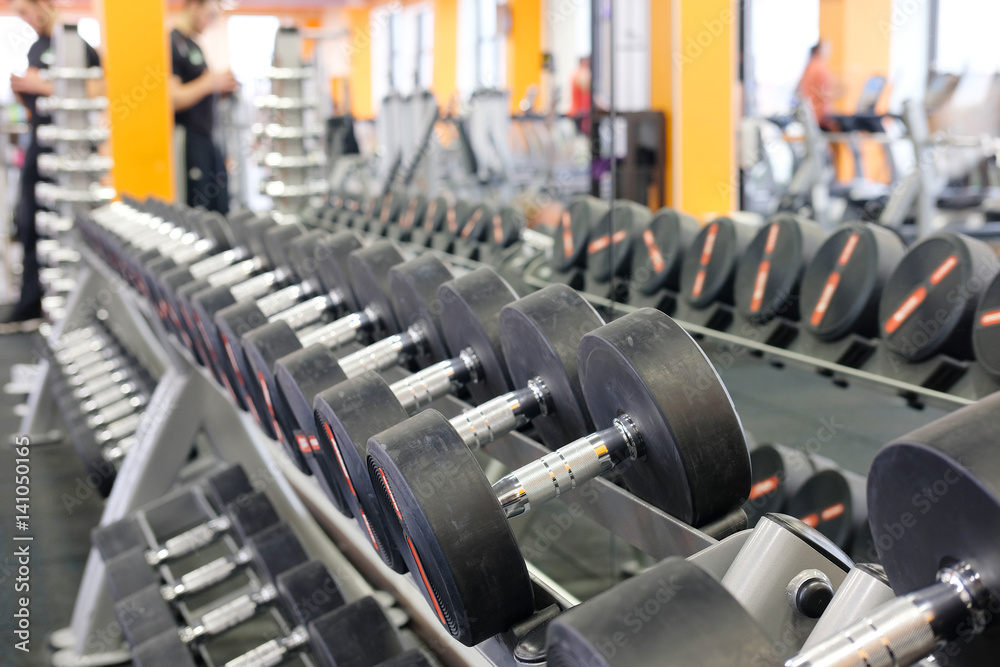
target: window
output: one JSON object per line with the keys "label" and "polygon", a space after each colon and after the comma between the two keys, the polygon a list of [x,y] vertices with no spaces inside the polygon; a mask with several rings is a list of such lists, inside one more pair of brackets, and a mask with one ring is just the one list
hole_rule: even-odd
{"label": "window", "polygon": [[937,29],[936,70],[956,74],[968,72],[978,74],[991,74],[1000,69],[1000,53],[995,44],[996,27],[1000,19],[1000,4],[993,0],[950,0],[939,3]]}
{"label": "window", "polygon": [[417,30],[417,84],[420,89],[427,90],[431,88],[433,81],[433,54],[434,32],[434,16],[432,10],[421,10],[416,14]]}
{"label": "window", "polygon": [[819,2],[815,0],[757,0],[752,5],[747,19],[749,59],[752,69],[744,74],[748,81],[747,104],[752,115],[767,116],[788,113],[800,78],[808,61],[810,48],[819,40]]}
{"label": "window", "polygon": [[498,6],[504,4],[496,0],[476,0],[475,5],[477,30],[476,59],[476,65],[477,83],[479,87],[492,88],[502,88],[505,82],[505,69],[503,61],[505,50],[502,43],[503,37],[498,31]]}

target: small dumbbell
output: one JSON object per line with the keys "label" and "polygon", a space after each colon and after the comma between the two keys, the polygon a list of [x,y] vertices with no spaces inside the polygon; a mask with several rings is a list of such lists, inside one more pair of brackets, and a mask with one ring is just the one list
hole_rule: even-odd
{"label": "small dumbbell", "polygon": [[[584,334],[602,325],[603,321],[590,304],[571,288],[563,285],[552,285],[504,307],[497,318],[488,312],[476,313],[475,328],[462,324],[446,310],[443,315],[449,326],[446,334],[451,345],[467,344],[464,355],[391,385],[373,372],[341,383],[317,395],[314,406],[319,433],[320,453],[330,458],[330,466],[340,471],[341,494],[386,564],[401,572],[407,567],[379,503],[378,493],[369,476],[366,449],[369,438],[407,419],[418,408],[452,391],[454,385],[481,375],[498,375],[495,369],[484,366],[480,357],[496,362],[498,355],[485,344],[481,332],[496,326],[503,351],[502,356],[516,390],[496,397],[451,419],[449,423],[471,447],[478,449],[532,420],[545,441],[553,445],[585,435],[594,428],[583,402],[577,371],[577,345]],[[445,287],[459,294],[472,292],[455,282]]]}
{"label": "small dumbbell", "polygon": [[[178,581],[164,585],[159,584],[158,577],[147,565],[145,569],[151,582],[143,588],[118,599],[115,606],[119,621],[130,645],[137,646],[172,628],[177,634],[175,614],[168,602],[199,592],[228,579],[238,570],[251,566],[263,583],[260,587],[204,615],[202,624],[181,629],[178,636],[185,644],[207,635],[214,635],[248,619],[263,607],[276,601],[278,592],[273,583],[282,575],[308,563],[308,557],[289,528],[284,525],[277,525],[247,538],[243,547],[235,554],[225,557],[185,574]],[[117,569],[140,568],[133,552],[129,551],[107,563]],[[137,573],[129,583],[137,583],[141,575]],[[127,578],[116,571],[116,576],[121,580]]]}
{"label": "small dumbbell", "polygon": [[425,213],[422,225],[412,230],[410,242],[420,246],[429,246],[435,234],[446,228],[450,236],[457,232],[459,219],[467,215],[468,203],[461,201],[451,202],[446,198],[441,196],[429,201]]}
{"label": "small dumbbell", "polygon": [[288,301],[292,293],[281,303],[276,293],[257,302],[249,301],[222,309],[214,316],[218,339],[228,364],[227,372],[231,372],[236,378],[239,386],[253,403],[258,421],[271,437],[276,437],[259,380],[251,375],[242,345],[242,335],[266,324],[283,321],[293,330],[302,329],[306,324],[317,325],[316,341],[326,341],[331,345],[341,345],[356,339],[363,332],[373,333],[380,338],[399,330],[387,296],[387,269],[405,261],[397,247],[386,240],[350,254],[351,286],[363,309],[329,322],[328,313],[339,312],[345,302],[341,289],[310,299],[298,305]]}
{"label": "small dumbbell", "polygon": [[[524,562],[507,520],[571,490],[615,468],[635,494],[692,525],[701,525],[727,513],[745,499],[750,479],[749,457],[740,422],[725,387],[701,349],[679,325],[658,310],[640,309],[584,335],[578,345],[578,367],[583,395],[594,423],[608,427],[575,441],[509,474],[492,486],[471,452],[481,434],[453,423],[434,410],[425,411],[372,437],[368,443],[368,467],[401,552],[412,572],[420,572],[425,596],[450,634],[470,646],[532,613],[532,590]],[[506,408],[515,418],[519,408]]]}

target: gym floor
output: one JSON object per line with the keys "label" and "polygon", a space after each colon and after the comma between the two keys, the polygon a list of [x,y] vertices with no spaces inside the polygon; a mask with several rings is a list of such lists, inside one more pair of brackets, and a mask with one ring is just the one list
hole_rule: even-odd
{"label": "gym floor", "polygon": [[[15,530],[15,454],[8,438],[18,436],[22,419],[14,413],[15,406],[24,401],[24,397],[0,393],[0,470],[4,471],[0,479],[0,607],[0,634],[3,643],[1,664],[48,666],[50,653],[46,637],[53,631],[68,625],[71,619],[74,601],[89,551],[90,531],[100,520],[103,504],[95,494],[88,495],[84,480],[85,472],[70,443],[43,445],[31,450],[29,530]],[[30,544],[30,602],[31,624],[30,653],[22,653],[14,649],[14,620],[10,612],[16,608],[15,599],[25,594],[14,590],[18,583],[18,562],[14,552],[16,544]],[[32,334],[0,335],[0,385],[9,382],[11,367],[18,363],[28,363],[37,359]],[[34,541],[15,543],[11,539],[15,534],[32,535]]]}

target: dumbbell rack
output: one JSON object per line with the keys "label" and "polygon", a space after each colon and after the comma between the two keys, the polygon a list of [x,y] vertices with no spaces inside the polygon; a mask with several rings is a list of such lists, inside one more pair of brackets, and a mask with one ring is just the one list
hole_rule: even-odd
{"label": "dumbbell rack", "polygon": [[[101,526],[117,520],[170,491],[189,476],[188,456],[196,435],[202,433],[210,444],[198,459],[212,459],[241,464],[247,471],[268,471],[274,478],[272,499],[282,517],[301,535],[305,548],[329,567],[351,598],[370,592],[372,584],[391,593],[408,613],[418,634],[449,664],[515,666],[523,663],[514,656],[552,614],[552,603],[564,610],[580,602],[529,563],[539,613],[516,627],[471,649],[452,640],[433,614],[410,575],[400,576],[388,570],[354,521],[339,514],[313,479],[301,474],[277,443],[265,436],[247,413],[240,412],[189,352],[169,337],[141,297],[118,279],[111,269],[91,251],[84,247],[81,280],[69,303],[67,317],[52,335],[77,327],[98,302],[118,324],[117,333],[146,364],[163,370],[136,437],[137,442],[123,464],[102,516]],[[692,557],[720,577],[748,536],[742,509],[699,531],[686,525],[601,477],[583,486],[594,500],[579,503],[583,515],[619,538],[656,559],[672,556]],[[104,580],[104,564],[92,550],[79,591],[70,628],[57,632],[52,641],[63,648],[52,661],[58,666],[112,664],[128,659],[120,650],[100,655],[88,654],[88,638],[116,623]],[[58,423],[51,398],[53,369],[46,367],[29,401],[30,409],[20,431],[29,435],[54,431]],[[487,446],[483,452],[512,469],[538,458],[549,450],[516,431]],[[434,406],[450,417],[470,407],[456,398],[446,398]]]}
{"label": "dumbbell rack", "polygon": [[325,194],[328,188],[326,180],[316,173],[326,165],[326,154],[315,147],[324,145],[325,129],[317,125],[314,116],[318,100],[308,92],[315,89],[315,69],[302,65],[302,37],[296,28],[280,28],[276,34],[272,67],[262,77],[270,82],[271,94],[255,100],[255,106],[265,114],[266,118],[254,125],[254,133],[264,138],[263,149],[259,157],[260,164],[270,169],[270,180],[262,184],[262,192],[274,200],[274,211],[296,220],[304,203],[314,197]]}
{"label": "dumbbell rack", "polygon": [[107,140],[107,128],[93,128],[91,115],[106,110],[109,101],[103,97],[91,98],[87,96],[86,81],[103,78],[103,71],[98,68],[87,68],[86,45],[74,24],[61,24],[54,32],[55,66],[43,74],[54,83],[54,96],[38,100],[39,111],[53,114],[53,125],[39,127],[39,140],[53,145],[54,153],[39,156],[39,170],[43,175],[56,178],[56,183],[39,183],[36,187],[36,199],[53,210],[37,212],[36,221],[39,231],[55,241],[48,247],[42,246],[39,259],[44,260],[53,270],[43,282],[49,295],[42,301],[48,321],[58,320],[63,312],[64,298],[72,286],[70,267],[78,261],[78,254],[64,242],[73,225],[73,217],[109,201],[114,197],[114,189],[100,186],[97,180],[111,169],[112,159],[96,154],[91,145]]}

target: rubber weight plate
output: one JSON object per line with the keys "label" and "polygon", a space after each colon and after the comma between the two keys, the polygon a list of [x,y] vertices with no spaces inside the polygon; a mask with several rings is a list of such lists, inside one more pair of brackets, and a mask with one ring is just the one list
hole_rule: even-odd
{"label": "rubber weight plate", "polygon": [[335,477],[349,509],[384,562],[396,572],[406,572],[406,566],[387,525],[374,486],[370,483],[366,458],[368,438],[404,421],[409,417],[386,382],[377,373],[367,372],[319,393],[314,405],[321,452],[330,468],[341,471]]}
{"label": "rubber weight plate", "polygon": [[740,314],[757,324],[764,324],[779,316],[796,321],[799,316],[799,287],[805,268],[812,260],[823,239],[822,229],[812,221],[791,214],[778,214],[770,219],[769,223],[760,229],[739,261],[734,288],[735,305]]}
{"label": "rubber weight plate", "polygon": [[697,309],[703,309],[716,302],[732,305],[734,301],[734,283],[738,262],[755,234],[748,225],[735,222],[726,216],[714,220],[701,230],[685,254],[681,269],[680,290],[688,304]]}
{"label": "rubber weight plate", "polygon": [[398,635],[384,612],[373,597],[368,596],[317,618],[307,625],[310,643],[315,662],[324,667],[372,667],[402,652],[403,648]]}
{"label": "rubber weight plate", "polygon": [[449,207],[447,199],[443,197],[438,197],[429,201],[423,219],[423,230],[428,234],[436,232],[440,230],[442,226]]}
{"label": "rubber weight plate", "polygon": [[492,268],[482,267],[457,280],[442,284],[437,295],[442,307],[441,320],[444,324],[444,335],[449,349],[458,352],[467,347],[472,347],[476,352],[483,370],[483,380],[468,385],[469,392],[476,402],[482,402],[511,390],[511,382],[508,370],[504,362],[499,329],[499,316],[502,308],[517,299],[517,295],[505,280]]}
{"label": "rubber weight plate", "polygon": [[268,230],[264,235],[264,244],[271,267],[291,266],[287,251],[287,246],[292,241],[305,233],[305,228],[298,224],[282,224]]}
{"label": "rubber weight plate", "polygon": [[644,294],[653,294],[662,289],[677,291],[680,285],[681,269],[686,249],[692,245],[701,228],[697,219],[669,208],[659,210],[650,220],[646,228],[636,235],[633,242],[631,275],[632,285]]}
{"label": "rubber weight plate", "polygon": [[514,387],[524,387],[531,378],[541,377],[550,395],[553,411],[531,421],[544,442],[551,448],[557,448],[593,431],[594,426],[586,407],[577,369],[577,353],[580,340],[585,334],[603,325],[604,321],[589,302],[568,286],[553,284],[508,305],[500,313],[499,327],[504,358]]}
{"label": "rubber weight plate", "polygon": [[492,218],[494,214],[492,209],[485,205],[479,205],[472,210],[467,219],[463,222],[458,234],[458,238],[470,242],[481,242],[485,239],[486,234],[490,227]]}
{"label": "rubber weight plate", "polygon": [[710,361],[688,333],[662,312],[644,307],[585,335],[579,345],[579,371],[586,402],[596,427],[607,429],[620,414],[627,413],[645,442],[645,458],[638,462],[624,462],[619,468],[631,492],[693,526],[701,526],[729,512],[747,498],[751,476],[749,455],[740,420],[727,390]]}
{"label": "rubber weight plate", "polygon": [[855,222],[841,226],[823,242],[803,276],[801,294],[802,326],[817,338],[824,341],[835,341],[851,333],[869,337],[877,337],[879,329],[878,307],[882,292],[892,273],[906,253],[906,246],[898,235],[887,229],[868,223]]}
{"label": "rubber weight plate", "polygon": [[[1000,599],[1000,474],[1000,457],[996,457],[996,435],[1000,430],[1000,394],[993,394],[972,405],[957,410],[906,435],[883,448],[873,461],[868,478],[869,522],[880,560],[897,595],[902,595],[932,584],[939,569],[960,560],[972,564],[994,599]],[[957,655],[948,653],[948,665],[981,667],[994,664],[1000,651],[1000,625],[994,622],[979,636],[951,643],[960,650]]]}
{"label": "rubber weight plate", "polygon": [[958,359],[973,358],[972,335],[975,312],[981,293],[1000,270],[1000,261],[990,246],[980,241],[958,234],[943,232],[928,237],[912,247],[893,273],[883,291],[879,312],[882,337],[888,349],[911,362],[919,362],[938,354],[945,354]]}
{"label": "rubber weight plate", "polygon": [[504,206],[496,213],[492,217],[488,234],[488,241],[497,248],[506,248],[514,244],[519,238],[521,229],[526,226],[522,215],[518,210],[510,206]]}
{"label": "rubber weight plate", "polygon": [[751,484],[748,499],[744,506],[748,519],[748,526],[753,527],[762,515],[783,511],[787,498],[785,483],[785,469],[784,462],[779,452],[773,447],[764,445],[750,452],[751,474]]}
{"label": "rubber weight plate", "polygon": [[829,469],[818,472],[809,479],[789,501],[785,513],[797,518],[829,538],[841,548],[847,548],[853,535],[853,524],[852,519],[854,510],[850,486],[842,474],[835,470]]}
{"label": "rubber weight plate", "polygon": [[995,379],[1000,380],[1000,275],[998,275],[984,291],[981,297],[975,319],[973,330],[973,340],[975,355],[980,364]]}
{"label": "rubber weight plate", "polygon": [[648,225],[653,213],[646,207],[626,200],[616,200],[613,204],[613,215],[611,209],[590,228],[590,238],[587,248],[587,273],[593,279],[599,282],[607,282],[614,276],[626,276],[631,265],[633,239]]}
{"label": "rubber weight plate", "polygon": [[746,610],[716,579],[693,563],[680,558],[672,557],[558,616],[547,628],[547,666],[555,667],[658,667],[666,665],[692,667],[777,667],[776,661],[767,659],[774,655],[773,640],[765,634]]}
{"label": "rubber weight plate", "polygon": [[470,647],[506,629],[531,614],[534,606],[532,586],[519,547],[489,481],[474,456],[444,416],[434,410],[427,410],[370,438],[368,445],[369,468],[386,516],[398,520],[404,538],[399,544],[402,555],[437,618],[458,641]]}
{"label": "rubber weight plate", "polygon": [[393,309],[401,331],[413,326],[419,327],[425,337],[425,345],[420,348],[415,356],[418,365],[424,367],[449,357],[449,349],[442,335],[443,325],[440,316],[443,309],[438,299],[438,291],[441,285],[454,277],[450,269],[433,254],[429,253],[389,270],[389,291]]}
{"label": "rubber weight plate", "polygon": [[423,224],[424,217],[427,212],[429,203],[427,198],[423,195],[416,195],[410,199],[401,215],[399,222],[399,226],[404,229],[412,229]]}
{"label": "rubber weight plate", "polygon": [[605,202],[589,195],[585,195],[574,198],[560,216],[559,224],[554,233],[554,245],[551,266],[555,271],[565,272],[576,266],[580,266],[585,264],[591,227],[607,213],[609,207]]}
{"label": "rubber weight plate", "polygon": [[399,250],[392,242],[382,241],[352,253],[349,260],[352,287],[360,305],[365,308],[374,310],[378,316],[372,330],[372,336],[376,341],[398,332],[399,328],[390,300],[390,287],[388,277],[389,268],[402,263],[404,259]]}

